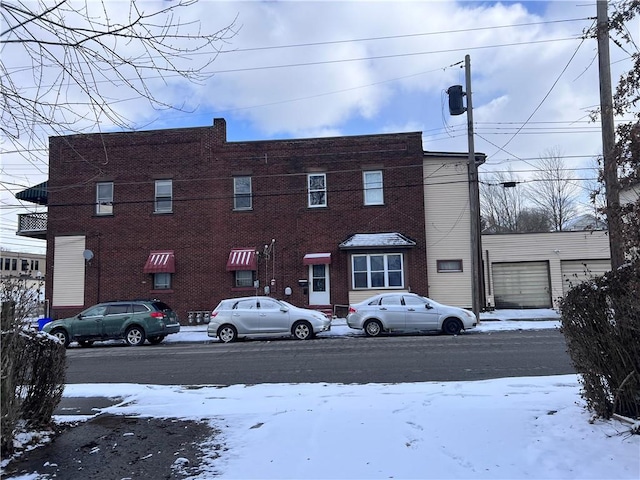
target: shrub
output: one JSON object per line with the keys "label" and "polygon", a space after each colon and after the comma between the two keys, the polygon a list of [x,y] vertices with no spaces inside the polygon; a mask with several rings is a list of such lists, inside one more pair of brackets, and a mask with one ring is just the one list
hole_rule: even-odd
{"label": "shrub", "polygon": [[640,261],[635,261],[605,275],[580,284],[571,289],[561,303],[562,329],[574,367],[579,374],[587,407],[598,416],[609,419],[613,413],[640,420]]}
{"label": "shrub", "polygon": [[58,341],[48,335],[25,328],[21,321],[16,321],[12,302],[5,302],[2,309],[1,356],[1,439],[0,450],[3,456],[12,453],[14,446],[14,438],[18,428],[22,423],[27,428],[42,428],[50,425],[53,412],[61,400],[64,387],[66,360],[66,350]]}

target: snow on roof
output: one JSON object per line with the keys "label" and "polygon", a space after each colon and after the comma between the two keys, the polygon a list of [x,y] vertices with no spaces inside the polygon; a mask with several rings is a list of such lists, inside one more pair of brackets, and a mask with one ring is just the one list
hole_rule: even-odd
{"label": "snow on roof", "polygon": [[338,246],[343,249],[356,248],[362,248],[397,247],[412,247],[417,244],[400,233],[392,233],[355,234]]}

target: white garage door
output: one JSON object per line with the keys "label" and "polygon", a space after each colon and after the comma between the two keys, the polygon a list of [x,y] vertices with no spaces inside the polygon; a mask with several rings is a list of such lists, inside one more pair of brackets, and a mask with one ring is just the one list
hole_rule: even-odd
{"label": "white garage door", "polygon": [[497,263],[492,264],[493,283],[496,308],[552,308],[550,289],[549,263],[545,261],[539,262]]}
{"label": "white garage door", "polygon": [[600,276],[611,270],[611,264],[609,259],[601,260],[592,260],[594,259],[586,261],[574,260],[565,260],[561,262],[562,277],[563,283],[563,293],[565,296],[569,289],[578,284],[593,277]]}

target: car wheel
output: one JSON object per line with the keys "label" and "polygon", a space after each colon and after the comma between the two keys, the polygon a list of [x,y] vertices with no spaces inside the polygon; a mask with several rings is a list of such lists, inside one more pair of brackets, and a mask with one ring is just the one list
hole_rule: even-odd
{"label": "car wheel", "polygon": [[154,345],[161,343],[164,339],[166,337],[161,335],[159,336],[153,336],[148,338],[149,343],[153,344]]}
{"label": "car wheel", "polygon": [[463,326],[459,319],[453,318],[449,318],[444,321],[442,328],[442,332],[448,335],[458,335],[463,328]]}
{"label": "car wheel", "polygon": [[218,330],[217,335],[220,341],[224,343],[229,343],[235,341],[237,338],[237,331],[235,327],[231,325],[222,325]]}
{"label": "car wheel", "polygon": [[70,340],[68,333],[65,330],[61,329],[56,329],[51,332],[51,335],[57,338],[63,345],[66,349],[69,346]]}
{"label": "car wheel", "polygon": [[377,320],[370,320],[365,323],[364,328],[366,335],[372,337],[378,336],[382,331],[382,324]]}
{"label": "car wheel", "polygon": [[94,343],[93,341],[85,340],[81,340],[77,343],[82,347],[90,347]]}
{"label": "car wheel", "polygon": [[313,337],[313,330],[311,326],[308,322],[304,321],[299,321],[293,324],[292,333],[295,338],[299,340],[305,340],[309,339]]}
{"label": "car wheel", "polygon": [[145,341],[145,334],[144,330],[140,327],[136,326],[132,326],[126,331],[125,335],[125,339],[128,345],[133,346],[138,346],[142,345]]}

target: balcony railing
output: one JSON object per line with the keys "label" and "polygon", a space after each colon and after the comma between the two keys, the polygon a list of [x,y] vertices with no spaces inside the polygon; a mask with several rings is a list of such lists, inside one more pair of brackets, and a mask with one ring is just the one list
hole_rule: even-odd
{"label": "balcony railing", "polygon": [[18,214],[18,228],[17,235],[42,239],[46,239],[47,223],[47,213],[33,213],[29,214]]}

